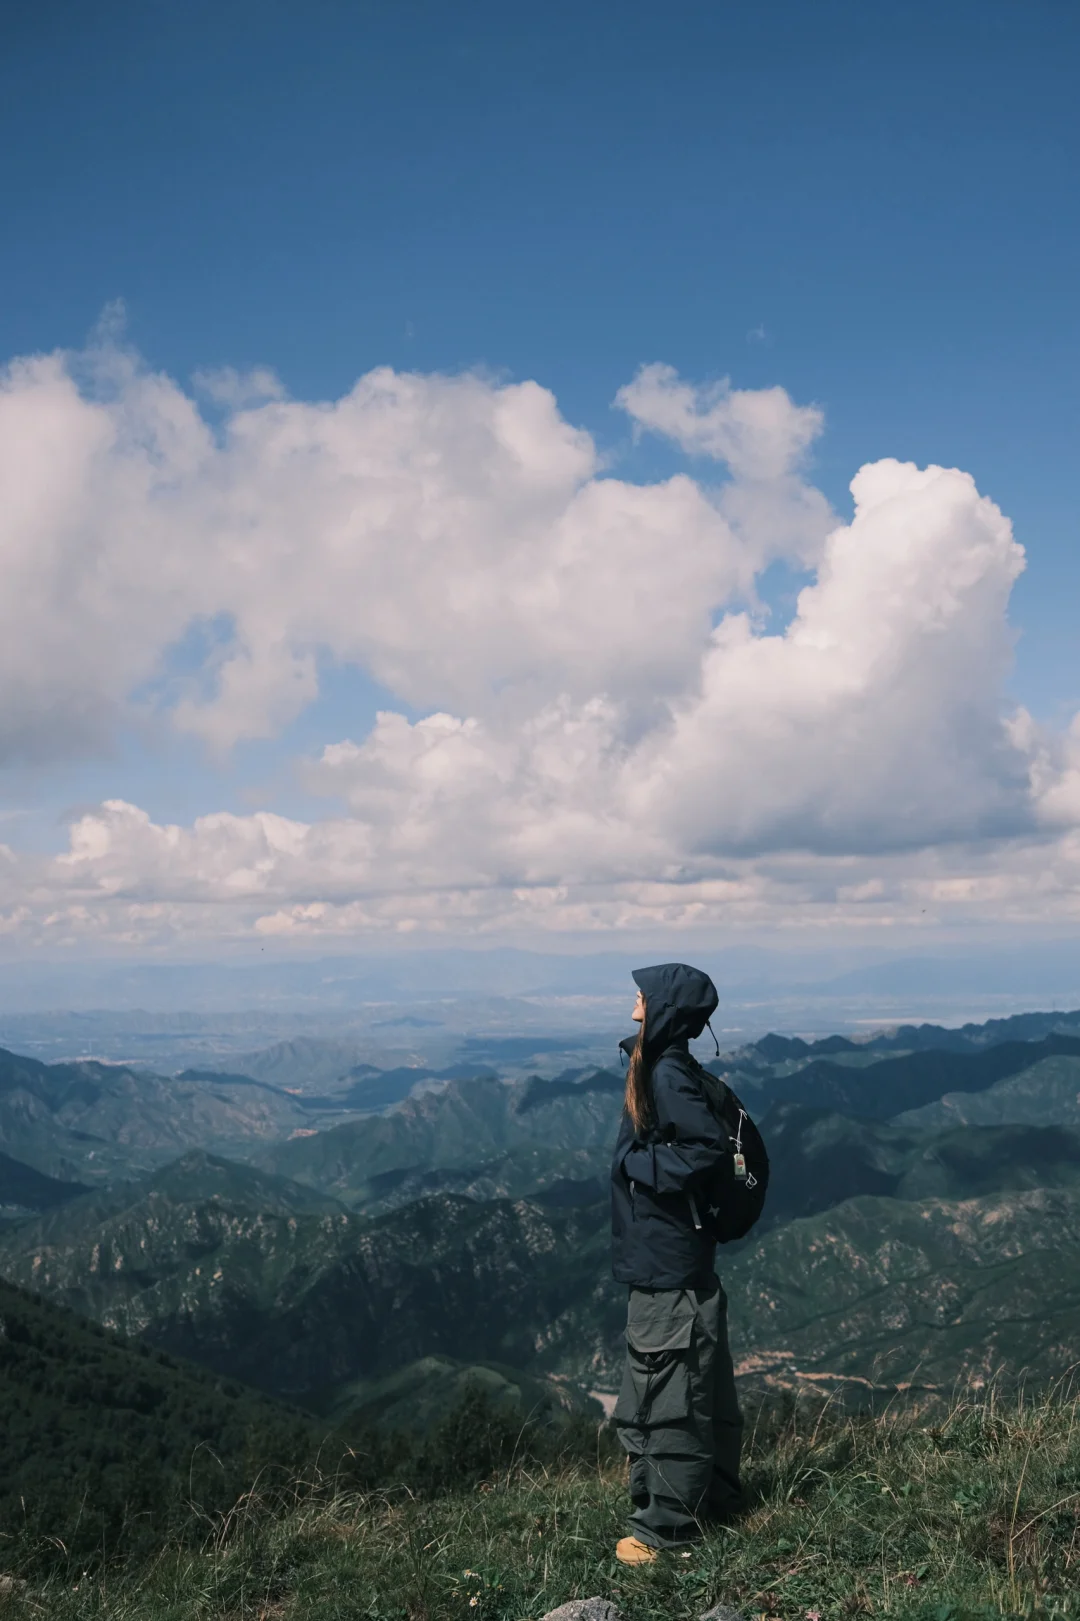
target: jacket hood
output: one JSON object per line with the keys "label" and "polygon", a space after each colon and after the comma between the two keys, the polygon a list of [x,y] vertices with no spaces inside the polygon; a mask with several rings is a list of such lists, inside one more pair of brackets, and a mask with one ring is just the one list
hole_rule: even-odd
{"label": "jacket hood", "polygon": [[670,1044],[686,1042],[699,1036],[718,1005],[718,994],[712,980],[702,971],[684,964],[674,963],[633,970],[632,977],[644,996],[646,1004],[646,1051],[653,1059]]}

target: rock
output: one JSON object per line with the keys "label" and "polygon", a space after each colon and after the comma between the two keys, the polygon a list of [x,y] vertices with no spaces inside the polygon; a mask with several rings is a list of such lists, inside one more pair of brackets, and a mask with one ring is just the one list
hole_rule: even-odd
{"label": "rock", "polygon": [[25,1580],[4,1574],[0,1574],[0,1597],[4,1597],[23,1590],[26,1586]]}
{"label": "rock", "polygon": [[[569,1601],[547,1613],[540,1621],[623,1621],[621,1614],[610,1601],[598,1597]],[[701,1617],[699,1621],[746,1621],[742,1614],[724,1602],[718,1602]]]}
{"label": "rock", "polygon": [[599,1597],[570,1601],[547,1613],[540,1621],[623,1621],[621,1614],[611,1602]]}

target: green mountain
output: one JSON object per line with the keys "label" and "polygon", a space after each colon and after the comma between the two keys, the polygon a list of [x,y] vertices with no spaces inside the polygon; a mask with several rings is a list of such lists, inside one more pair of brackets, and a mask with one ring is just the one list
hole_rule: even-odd
{"label": "green mountain", "polygon": [[285,1479],[312,1456],[316,1438],[310,1422],[254,1393],[199,1368],[183,1365],[144,1344],[131,1344],[53,1304],[0,1281],[0,1536],[18,1532],[47,1538],[77,1560],[122,1545],[150,1551],[171,1517],[182,1518],[192,1497],[212,1513],[229,1509],[263,1470]]}
{"label": "green mountain", "polygon": [[67,1180],[102,1181],[149,1167],[194,1146],[227,1148],[241,1152],[261,1142],[288,1136],[294,1130],[310,1129],[311,1117],[293,1097],[243,1077],[215,1077],[210,1082],[165,1078],[91,1061],[50,1065],[0,1049],[0,1149],[49,1176]]}
{"label": "green mountain", "polygon": [[[432,1198],[370,1223],[351,1216],[254,1217],[224,1203],[202,1206],[156,1195],[127,1226],[107,1223],[78,1242],[14,1254],[5,1242],[3,1268],[55,1299],[76,1301],[101,1319],[136,1328],[148,1342],[331,1414],[369,1415],[383,1403],[425,1400],[444,1412],[457,1376],[449,1362],[404,1373],[426,1357],[515,1369],[533,1379],[556,1373],[585,1388],[613,1388],[620,1364],[624,1292],[610,1281],[605,1206],[552,1215],[529,1205]],[[1071,1366],[1080,1329],[1080,1187],[991,1194],[966,1200],[855,1197],[815,1216],[787,1222],[729,1257],[722,1266],[740,1375],[752,1386],[800,1388],[848,1383],[857,1390],[907,1385],[947,1392],[960,1380],[1028,1369],[1042,1380]]]}
{"label": "green mountain", "polygon": [[609,1281],[607,1205],[546,1211],[534,1204],[441,1197],[416,1203],[369,1221],[251,1169],[192,1155],[135,1188],[87,1198],[7,1233],[0,1232],[0,1273],[107,1325],[278,1394],[325,1404],[326,1392],[351,1380],[376,1378],[435,1353],[466,1363],[494,1362],[590,1379],[594,1369],[608,1366],[611,1345],[620,1332],[620,1291]]}
{"label": "green mountain", "polygon": [[354,1070],[363,1060],[363,1044],[359,1038],[339,1039],[320,1037],[297,1037],[239,1056],[236,1067],[246,1074],[279,1088],[297,1088],[307,1092],[338,1091],[344,1077]]}
{"label": "green mountain", "polygon": [[756,1092],[747,1094],[747,1102],[765,1113],[779,1104],[796,1102],[864,1117],[887,1119],[926,1105],[949,1093],[974,1093],[984,1091],[1054,1056],[1080,1060],[1080,1038],[1053,1033],[1037,1041],[1005,1041],[974,1053],[926,1051],[885,1058],[861,1067],[818,1058],[791,1072],[762,1080]]}
{"label": "green mountain", "polygon": [[[115,1329],[136,1336],[170,1309],[211,1317],[241,1297],[256,1313],[270,1308],[280,1269],[287,1269],[299,1232],[311,1258],[319,1247],[333,1251],[336,1224],[352,1220],[334,1200],[243,1165],[220,1160],[197,1150],[140,1182],[95,1191],[34,1221],[0,1230],[0,1273]],[[221,1238],[230,1264],[228,1284],[212,1263]]]}
{"label": "green mountain", "polygon": [[771,1033],[742,1051],[748,1054],[759,1054],[768,1065],[794,1060],[860,1053],[875,1055],[931,1050],[946,1052],[970,1052],[1008,1041],[1034,1041],[1056,1033],[1080,1036],[1080,1009],[1072,1012],[1030,1012],[954,1027],[925,1023],[919,1025],[903,1024],[855,1040],[837,1035],[809,1042],[797,1037],[785,1037]]}
{"label": "green mountain", "polygon": [[[81,1132],[82,1154],[113,1154],[105,1185],[48,1208],[47,1167],[28,1156],[21,1170],[43,1177],[40,1215],[0,1226],[0,1275],[166,1350],[335,1418],[447,1413],[477,1370],[497,1405],[580,1403],[618,1379],[625,1293],[610,1280],[607,1174],[623,1089],[622,1076],[602,1069],[505,1084],[493,1078],[456,1078],[393,1109],[316,1132],[293,1122],[319,1117],[266,1081],[198,1072],[170,1082],[100,1065],[42,1065],[0,1053],[0,1125],[65,1147]],[[743,1378],[767,1386],[942,1384],[1001,1365],[1049,1376],[1063,1368],[1075,1320],[1076,1217],[1080,1199],[1080,1040],[1054,1029],[1017,1041],[1003,1027],[1000,1039],[958,1050],[870,1051],[841,1037],[814,1044],[774,1040],[740,1068],[736,1084],[762,1122],[772,1161],[770,1199],[758,1233],[722,1257]],[[190,1147],[177,1161],[133,1175],[130,1155],[147,1161],[213,1126],[231,1129],[246,1164]],[[349,1083],[382,1085],[383,1072],[364,1070]]]}
{"label": "green mountain", "polygon": [[[238,1073],[188,1071],[172,1079],[90,1062],[48,1065],[0,1050],[0,1151],[56,1180],[110,1183],[131,1178],[196,1146],[246,1160],[375,1213],[437,1192],[460,1193],[475,1198],[545,1196],[550,1188],[570,1201],[590,1197],[606,1176],[605,1156],[616,1129],[624,1079],[606,1069],[504,1084],[492,1076],[445,1079],[449,1072],[381,1071],[359,1064],[337,1080],[346,1089],[336,1097],[294,1097],[268,1081]],[[1080,1060],[1080,1040],[1054,1032],[1033,1041],[1003,1040],[975,1051],[875,1053],[839,1037],[812,1044],[776,1037],[759,1042],[755,1068],[736,1068],[735,1082],[754,1114],[767,1121],[784,1104],[799,1103],[853,1116],[888,1119],[956,1094],[993,1093],[995,1102],[984,1116],[955,1109],[928,1120],[1014,1118],[994,1112],[1006,1083],[1051,1060]],[[401,1102],[402,1095],[424,1074],[442,1085]],[[366,1112],[329,1128],[323,1110]],[[1023,1118],[1037,1124],[1040,1105],[1033,1098]],[[282,1049],[273,1064],[296,1062],[296,1054]],[[367,1113],[398,1101],[388,1114]]]}
{"label": "green mountain", "polygon": [[1006,1124],[1015,1123],[1080,1126],[1080,1056],[1056,1056],[1045,1058],[1015,1074],[1003,1079],[985,1091],[973,1094],[951,1090],[920,1109],[908,1111],[898,1117],[898,1124],[932,1131],[952,1126]]}
{"label": "green mountain", "polygon": [[493,1411],[521,1423],[551,1423],[579,1413],[599,1423],[604,1419],[601,1404],[567,1379],[522,1373],[519,1369],[493,1363],[464,1364],[444,1355],[424,1357],[379,1378],[349,1381],[334,1388],[325,1404],[317,1399],[310,1404],[336,1424],[419,1434],[427,1433],[461,1407],[469,1393],[481,1392]]}
{"label": "green mountain", "polygon": [[946,1051],[960,1051],[983,1048],[1005,1041],[1034,1041],[1054,1033],[1080,1035],[1080,1010],[1063,1012],[1028,1012],[989,1019],[980,1023],[969,1022],[959,1027],[944,1027],[936,1024],[902,1025],[874,1034],[865,1044],[872,1048],[883,1051],[891,1047],[909,1051],[931,1048]]}
{"label": "green mountain", "polygon": [[0,1151],[0,1219],[14,1217],[33,1212],[40,1212],[67,1202],[87,1191],[85,1184],[54,1179]]}
{"label": "green mountain", "polygon": [[894,1121],[860,1119],[798,1104],[785,1104],[771,1112],[767,1121],[771,1171],[769,1196],[759,1232],[793,1219],[830,1209],[844,1200],[870,1194],[913,1200],[930,1198],[965,1199],[989,1193],[1036,1188],[1080,1185],[1080,1130],[1041,1126],[954,1128],[948,1120],[944,1130],[924,1129],[920,1118],[926,1111]]}
{"label": "green mountain", "polygon": [[[244,1073],[274,1087],[289,1090],[308,1102],[319,1096],[359,1108],[380,1108],[404,1099],[419,1082],[429,1078],[452,1079],[491,1073],[492,1056],[484,1044],[448,1035],[423,1043],[425,1054],[397,1045],[386,1046],[377,1031],[388,1023],[401,1028],[403,1035],[414,1027],[439,1031],[437,1022],[407,1017],[373,1024],[370,1034],[346,1039],[301,1036],[239,1057],[237,1065]],[[550,1045],[541,1039],[528,1044],[530,1052]]]}
{"label": "green mountain", "polygon": [[[544,1202],[582,1203],[604,1194],[624,1081],[611,1071],[505,1085],[493,1080],[459,1081],[410,1099],[393,1112],[269,1146],[256,1154],[258,1164],[334,1195],[358,1210],[375,1213],[442,1192],[476,1198],[538,1198]],[[1080,1072],[1080,1040],[1053,1033],[1035,1042],[1006,1041],[967,1053],[920,1052],[874,1059],[844,1053],[802,1062],[780,1056],[771,1074],[735,1074],[734,1083],[761,1124],[775,1166],[768,1209],[769,1224],[864,1193],[891,1193],[930,1126],[935,1136],[957,1118],[946,1110],[913,1117],[912,1106],[955,1094],[973,1100],[1031,1092],[1032,1103],[1022,1118],[1036,1125],[1056,1117],[1039,1111],[1037,1077]],[[807,1110],[831,1114],[834,1124],[813,1126]],[[988,1108],[985,1119],[1011,1118]],[[1077,1110],[1065,1117],[1080,1122]]]}
{"label": "green mountain", "polygon": [[345,1214],[345,1207],[331,1197],[242,1163],[231,1161],[195,1149],[170,1164],[131,1182],[119,1182],[111,1187],[88,1189],[68,1211],[49,1211],[25,1229],[27,1240],[50,1244],[54,1233],[61,1243],[74,1232],[94,1230],[132,1210],[143,1211],[146,1199],[163,1198],[194,1203],[225,1203],[257,1213],[287,1217],[302,1214]]}
{"label": "green mountain", "polygon": [[496,1157],[466,1167],[414,1168],[390,1170],[373,1175],[352,1189],[352,1208],[372,1216],[420,1199],[444,1193],[480,1200],[530,1198],[547,1207],[562,1207],[592,1203],[606,1196],[610,1171],[611,1147],[606,1143],[596,1148],[558,1149],[539,1145],[518,1147]]}
{"label": "green mountain", "polygon": [[[134,1188],[86,1197],[0,1236],[0,1271],[8,1277],[172,1352],[327,1413],[377,1410],[382,1399],[406,1402],[404,1368],[435,1356],[451,1362],[417,1374],[417,1396],[444,1410],[463,1364],[495,1364],[535,1378],[557,1374],[587,1389],[611,1387],[620,1362],[624,1291],[610,1281],[607,1201],[575,1206],[441,1196],[413,1202],[374,1220],[351,1214],[305,1187],[202,1155],[191,1155]],[[745,1376],[776,1384],[836,1376],[875,1383],[916,1379],[940,1385],[948,1368],[984,1373],[994,1360],[1053,1373],[1063,1365],[1053,1333],[1035,1333],[1034,1318],[1071,1323],[1072,1223],[1080,1221],[1080,1132],[975,1128],[932,1136],[892,1125],[788,1107],[776,1136],[781,1208],[772,1229],[721,1257]],[[1033,1299],[1030,1284],[1037,1274],[1044,1296]]]}
{"label": "green mountain", "polygon": [[[624,1085],[622,1077],[604,1070],[577,1078],[537,1079],[506,1085],[494,1079],[453,1080],[442,1089],[413,1097],[388,1115],[347,1122],[332,1129],[274,1145],[255,1155],[256,1162],[279,1174],[331,1193],[358,1208],[382,1208],[441,1188],[462,1192],[479,1178],[495,1178],[498,1191],[514,1196],[539,1190],[560,1179],[586,1181],[607,1170],[607,1157],[616,1133]],[[443,1179],[426,1186],[416,1179],[423,1172],[443,1172]]]}
{"label": "green mountain", "polygon": [[724,1271],[738,1370],[745,1380],[770,1386],[832,1388],[840,1380],[861,1388],[905,1385],[946,1395],[967,1380],[986,1383],[1000,1370],[1014,1376],[1026,1370],[1039,1382],[1063,1375],[1074,1365],[1080,1336],[1080,1188],[989,1195],[964,1201],[857,1198],[817,1216],[782,1226],[742,1251]]}

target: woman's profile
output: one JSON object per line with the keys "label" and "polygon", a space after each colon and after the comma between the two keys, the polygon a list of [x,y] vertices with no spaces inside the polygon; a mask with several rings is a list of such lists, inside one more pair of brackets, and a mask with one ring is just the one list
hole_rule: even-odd
{"label": "woman's profile", "polygon": [[652,1562],[661,1550],[696,1541],[705,1522],[727,1520],[739,1507],[742,1426],[727,1335],[727,1300],[715,1272],[716,1233],[709,1214],[710,1194],[722,1181],[732,1159],[731,1137],[708,1103],[688,1043],[703,1032],[719,1000],[707,974],[680,963],[635,970],[638,997],[632,1014],[640,1029],[630,1049],[623,1117],[612,1166],[613,1273],[629,1286],[626,1369],[614,1414],[620,1438],[630,1458],[630,1532],[617,1544],[617,1558],[629,1564]]}

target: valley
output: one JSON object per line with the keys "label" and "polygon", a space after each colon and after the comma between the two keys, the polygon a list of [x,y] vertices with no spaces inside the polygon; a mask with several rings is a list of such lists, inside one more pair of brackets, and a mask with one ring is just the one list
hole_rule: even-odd
{"label": "valley", "polygon": [[[253,1073],[186,1069],[172,1077],[86,1060],[53,1064],[0,1052],[0,1277],[113,1332],[320,1415],[406,1425],[435,1422],[475,1376],[498,1400],[548,1414],[595,1411],[590,1394],[617,1388],[625,1294],[609,1277],[607,1181],[624,1080],[614,1067],[559,1068],[562,1044],[553,1038],[545,1073],[504,1077],[454,1051],[440,1067],[365,1064],[351,1047],[311,1039],[250,1056]],[[769,1199],[759,1228],[720,1256],[740,1380],[747,1393],[844,1388],[850,1400],[934,1399],[966,1384],[1021,1376],[1050,1382],[1070,1368],[1080,1328],[1080,1014],[1026,1015],[956,1031],[924,1026],[858,1040],[771,1036],[713,1059],[761,1124],[773,1163]],[[308,1060],[307,1091],[277,1085]]]}

